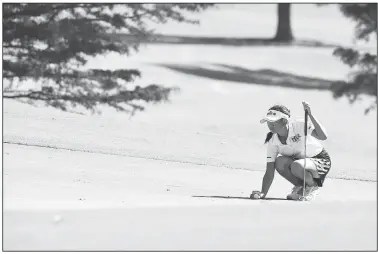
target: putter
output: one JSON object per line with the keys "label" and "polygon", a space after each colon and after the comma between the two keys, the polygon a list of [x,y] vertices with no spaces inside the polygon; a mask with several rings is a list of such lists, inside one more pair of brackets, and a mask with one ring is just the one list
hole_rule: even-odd
{"label": "putter", "polygon": [[308,116],[308,112],[309,111],[305,110],[305,118],[304,133],[305,137],[304,138],[304,177],[303,182],[304,180],[303,187],[303,191],[302,198],[304,197],[305,191],[305,186],[306,170],[306,147],[307,131],[307,126]]}

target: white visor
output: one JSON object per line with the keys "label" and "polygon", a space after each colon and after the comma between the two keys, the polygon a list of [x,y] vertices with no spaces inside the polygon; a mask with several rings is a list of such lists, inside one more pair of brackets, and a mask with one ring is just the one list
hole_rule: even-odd
{"label": "white visor", "polygon": [[279,111],[275,110],[269,110],[265,118],[261,119],[260,122],[261,123],[265,123],[266,121],[270,122],[274,122],[283,118],[288,120],[289,116]]}

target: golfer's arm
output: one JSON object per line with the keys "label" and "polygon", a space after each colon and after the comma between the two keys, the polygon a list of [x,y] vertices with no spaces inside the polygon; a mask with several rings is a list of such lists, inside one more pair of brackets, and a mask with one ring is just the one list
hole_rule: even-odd
{"label": "golfer's arm", "polygon": [[275,168],[275,162],[268,162],[267,164],[266,171],[264,175],[262,185],[262,189],[263,197],[265,198],[269,190],[274,178]]}
{"label": "golfer's arm", "polygon": [[320,140],[326,140],[327,138],[327,134],[325,130],[313,115],[309,115],[309,116],[315,128],[313,132],[312,131],[312,136],[319,139]]}

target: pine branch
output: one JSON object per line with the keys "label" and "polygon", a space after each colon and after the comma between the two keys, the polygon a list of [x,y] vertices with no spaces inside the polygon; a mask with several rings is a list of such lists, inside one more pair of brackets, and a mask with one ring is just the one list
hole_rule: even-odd
{"label": "pine branch", "polygon": [[[163,23],[171,19],[182,22],[191,22],[184,16],[184,11],[195,12],[204,9],[203,4],[166,4],[162,5],[154,4],[106,4],[88,3],[76,4],[72,3],[62,4],[32,4],[28,3],[16,4],[3,4],[3,79],[10,81],[17,77],[22,81],[30,79],[43,85],[42,90],[25,92],[21,91],[16,92],[9,89],[3,89],[3,98],[43,101],[50,106],[66,110],[68,105],[74,106],[80,105],[93,111],[99,104],[105,104],[119,110],[124,110],[127,106],[141,110],[133,101],[154,102],[160,102],[168,100],[170,93],[175,89],[152,85],[143,88],[137,87],[133,90],[128,89],[128,83],[133,82],[142,74],[137,70],[118,70],[112,71],[95,69],[84,72],[78,71],[79,67],[85,64],[87,58],[111,52],[128,55],[132,49],[137,50],[140,42],[137,37],[151,35],[152,31],[148,29],[148,19]],[[120,40],[115,40],[111,33],[119,29],[124,29],[137,38],[132,42]],[[115,13],[111,11],[120,6]],[[61,15],[65,10],[67,15]]]}

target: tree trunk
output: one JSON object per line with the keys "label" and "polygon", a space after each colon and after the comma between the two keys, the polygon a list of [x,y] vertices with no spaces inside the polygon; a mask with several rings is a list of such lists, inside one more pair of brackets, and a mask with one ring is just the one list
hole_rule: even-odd
{"label": "tree trunk", "polygon": [[276,35],[274,39],[274,40],[278,41],[287,42],[291,41],[294,39],[292,34],[291,25],[290,7],[290,3],[278,3],[278,22]]}

